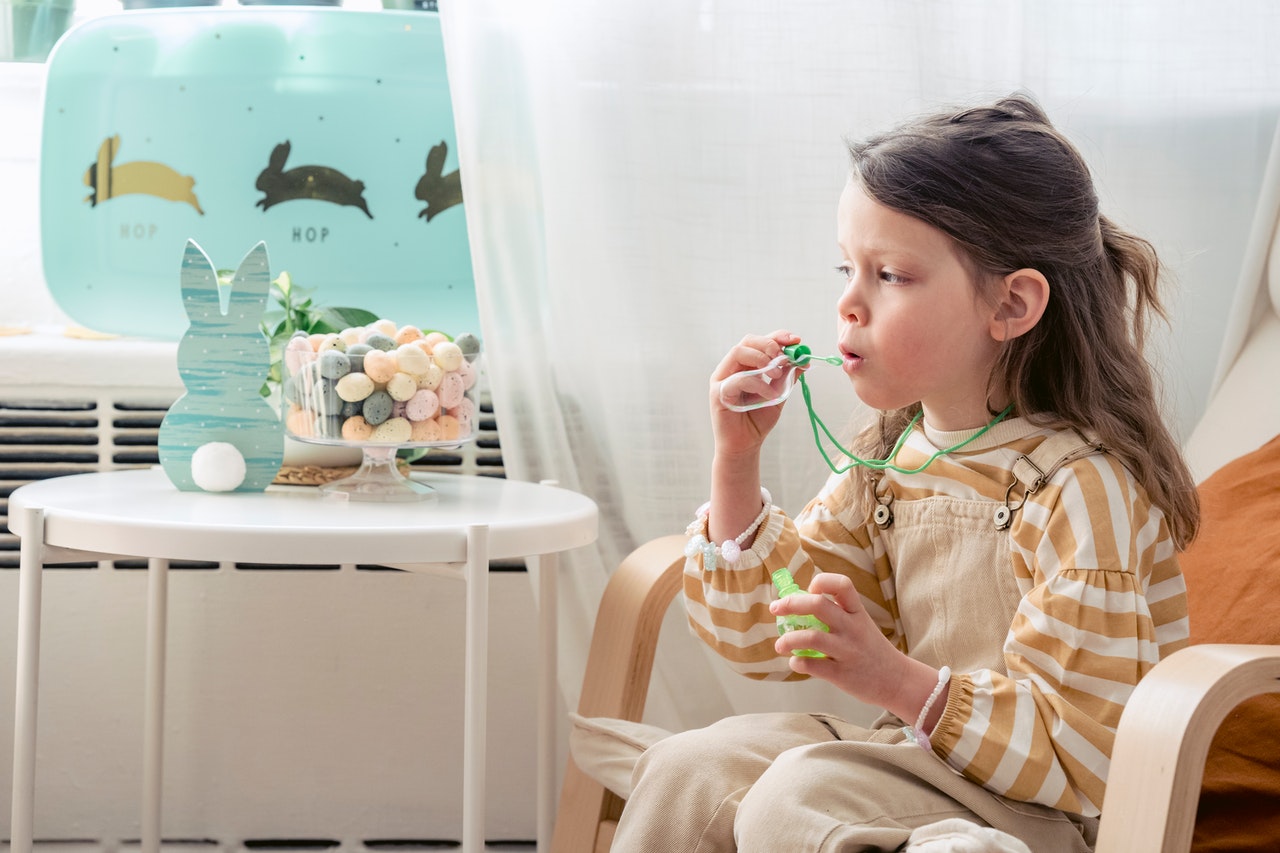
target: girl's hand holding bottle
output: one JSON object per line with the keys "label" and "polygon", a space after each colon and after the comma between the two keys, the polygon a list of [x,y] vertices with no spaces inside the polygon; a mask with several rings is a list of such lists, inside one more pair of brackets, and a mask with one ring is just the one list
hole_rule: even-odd
{"label": "girl's hand holding bottle", "polygon": [[[814,576],[807,592],[788,595],[771,602],[770,612],[776,616],[811,615],[829,627],[827,632],[817,628],[784,632],[775,643],[776,652],[789,657],[791,670],[823,679],[863,702],[886,709],[907,722],[914,720],[938,680],[938,672],[926,664],[909,658],[888,640],[866,611],[852,581],[844,574],[823,572]],[[930,730],[945,705],[945,694],[937,702],[928,724]]]}

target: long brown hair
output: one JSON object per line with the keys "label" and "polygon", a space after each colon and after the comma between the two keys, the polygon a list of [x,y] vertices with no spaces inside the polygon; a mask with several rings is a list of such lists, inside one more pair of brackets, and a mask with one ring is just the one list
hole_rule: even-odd
{"label": "long brown hair", "polygon": [[[1016,93],[991,105],[954,110],[914,120],[892,131],[850,145],[853,178],[875,201],[928,223],[950,236],[973,267],[978,288],[1023,267],[1039,270],[1050,282],[1050,295],[1044,315],[1032,330],[1005,343],[990,378],[990,390],[1010,399],[1016,413],[1038,423],[1075,427],[1094,434],[1129,470],[1167,517],[1176,546],[1183,549],[1194,537],[1199,521],[1199,502],[1193,478],[1172,435],[1163,424],[1151,370],[1143,353],[1149,317],[1168,320],[1158,294],[1159,262],[1151,243],[1122,230],[1101,214],[1089,169],[1075,147],[1053,126],[1032,98]],[[920,406],[881,413],[856,441],[858,455],[882,458]]]}

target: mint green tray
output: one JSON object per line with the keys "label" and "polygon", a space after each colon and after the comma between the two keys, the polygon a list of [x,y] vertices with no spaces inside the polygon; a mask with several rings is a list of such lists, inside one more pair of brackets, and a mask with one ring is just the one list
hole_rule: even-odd
{"label": "mint green tray", "polygon": [[67,33],[49,58],[41,159],[41,232],[45,276],[55,301],[77,322],[100,331],[177,340],[187,328],[178,282],[186,240],[199,242],[217,267],[233,268],[258,241],[266,241],[273,276],[285,270],[322,305],[362,307],[393,320],[457,333],[480,332],[457,164],[455,136],[438,16],[430,12],[301,7],[211,7],[130,11],[89,21]]}

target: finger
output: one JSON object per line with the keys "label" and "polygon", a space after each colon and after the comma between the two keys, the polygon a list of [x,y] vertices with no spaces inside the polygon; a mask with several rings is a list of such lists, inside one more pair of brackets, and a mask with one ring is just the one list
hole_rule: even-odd
{"label": "finger", "polygon": [[716,384],[728,376],[736,373],[763,368],[782,351],[771,339],[759,337],[750,337],[745,339],[728,352],[712,373],[712,383]]}
{"label": "finger", "polygon": [[821,652],[825,658],[817,658],[811,655],[800,655],[814,659],[824,659],[828,658],[833,648],[830,642],[830,634],[814,629],[803,629],[788,632],[780,636],[775,642],[775,650],[779,655],[788,656],[797,656],[795,652],[808,651]]}
{"label": "finger", "polygon": [[781,329],[775,331],[768,336],[781,346],[788,346],[800,342],[801,338],[789,330]]}
{"label": "finger", "polygon": [[789,659],[789,667],[795,673],[831,681],[837,671],[837,665],[833,660],[827,657],[819,658],[793,655]]}
{"label": "finger", "polygon": [[815,614],[825,604],[832,603],[823,596],[810,593],[798,592],[772,601],[769,606],[770,612],[775,615],[788,615],[797,614],[808,615]]}
{"label": "finger", "polygon": [[857,613],[863,610],[861,598],[853,584],[852,580],[843,574],[831,572],[823,572],[814,576],[809,586],[809,592],[816,595],[828,596],[843,610],[849,613]]}

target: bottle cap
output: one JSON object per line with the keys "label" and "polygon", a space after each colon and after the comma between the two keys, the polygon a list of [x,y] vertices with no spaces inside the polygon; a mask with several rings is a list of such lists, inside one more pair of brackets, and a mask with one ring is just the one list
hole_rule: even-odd
{"label": "bottle cap", "polygon": [[774,571],[771,576],[773,583],[779,592],[780,596],[786,596],[801,591],[787,568],[783,567]]}
{"label": "bottle cap", "polygon": [[783,352],[795,365],[802,365],[808,362],[812,351],[807,345],[801,344],[795,344],[783,348]]}

